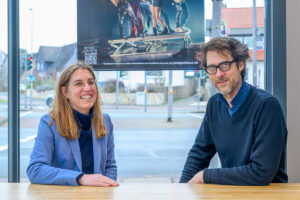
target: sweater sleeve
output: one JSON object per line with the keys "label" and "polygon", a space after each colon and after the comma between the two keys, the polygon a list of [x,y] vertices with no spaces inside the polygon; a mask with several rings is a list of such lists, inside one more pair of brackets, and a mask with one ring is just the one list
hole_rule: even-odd
{"label": "sweater sleeve", "polygon": [[180,179],[180,183],[185,183],[192,179],[194,175],[205,168],[209,166],[210,161],[216,152],[216,150],[213,142],[211,136],[207,120],[207,115],[205,115],[199,131],[192,148],[189,153]]}
{"label": "sweater sleeve", "polygon": [[251,151],[250,160],[249,164],[241,166],[229,168],[209,169],[204,169],[204,182],[207,183],[238,185],[268,185],[273,179],[279,167],[279,164],[282,154],[285,153],[287,133],[284,116],[279,103],[274,97],[270,97],[263,102],[257,112],[254,121],[255,137]]}

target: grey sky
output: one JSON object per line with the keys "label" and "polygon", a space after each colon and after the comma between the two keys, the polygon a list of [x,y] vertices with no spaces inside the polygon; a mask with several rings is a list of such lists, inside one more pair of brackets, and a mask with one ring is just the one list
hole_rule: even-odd
{"label": "grey sky", "polygon": [[[59,46],[76,42],[76,31],[77,27],[76,20],[77,0],[20,0],[20,47],[25,48],[31,53],[31,42],[33,47],[33,52],[37,52],[40,45]],[[7,52],[7,0],[0,0],[0,50],[6,52]],[[228,7],[252,7],[252,0],[224,0]],[[205,12],[206,18],[211,18],[212,6],[211,0],[205,0]],[[265,0],[257,0],[257,7],[263,6]],[[33,34],[31,34],[31,27],[33,27]],[[30,25],[33,20],[33,26]],[[32,11],[28,10],[32,7]]]}

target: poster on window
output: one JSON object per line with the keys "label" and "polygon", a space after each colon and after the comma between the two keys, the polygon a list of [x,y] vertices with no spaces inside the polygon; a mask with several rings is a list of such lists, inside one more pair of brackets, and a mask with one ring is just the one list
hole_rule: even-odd
{"label": "poster on window", "polygon": [[199,47],[204,41],[204,0],[77,0],[77,40],[78,60],[82,60],[87,63],[93,66],[95,70],[174,70],[197,69],[199,65],[197,58],[197,51]]}

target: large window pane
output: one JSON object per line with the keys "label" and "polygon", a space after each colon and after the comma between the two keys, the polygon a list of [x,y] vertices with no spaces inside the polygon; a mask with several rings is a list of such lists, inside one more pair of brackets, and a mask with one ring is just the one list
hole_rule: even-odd
{"label": "large window pane", "polygon": [[[177,182],[181,174],[188,152],[192,145],[197,134],[203,118],[207,101],[211,94],[211,85],[206,74],[202,71],[184,70],[172,71],[172,90],[168,90],[169,76],[169,71],[151,71],[147,72],[141,71],[100,71],[96,73],[98,86],[102,97],[103,111],[110,115],[114,125],[116,156],[120,182]],[[20,122],[21,134],[21,177],[26,180],[26,169],[34,142],[40,117],[47,113],[53,99],[56,82],[62,70],[71,63],[77,61],[76,26],[76,0],[47,0],[43,1],[33,0],[20,1],[20,47],[21,69],[20,84],[21,118]],[[238,5],[239,1],[225,1],[222,10],[222,26],[226,31],[222,33],[227,36],[234,37],[249,45],[251,52],[253,46],[252,41],[251,23],[252,17],[252,0],[243,1],[243,5]],[[263,51],[264,47],[263,34],[263,25],[260,20],[258,24],[257,47],[257,85],[263,89],[264,84]],[[205,0],[205,9],[207,25],[206,42],[211,38],[208,20],[212,20],[212,0]],[[233,14],[247,8],[247,14],[244,22],[239,28],[235,28],[236,18]],[[168,95],[171,91],[173,95],[171,122],[168,122]],[[247,81],[253,82],[252,58],[247,64],[248,70]],[[261,1],[257,1],[258,10],[256,19],[263,20],[263,10]],[[32,69],[28,65],[28,57],[32,57]],[[233,15],[226,15],[227,11]]]}

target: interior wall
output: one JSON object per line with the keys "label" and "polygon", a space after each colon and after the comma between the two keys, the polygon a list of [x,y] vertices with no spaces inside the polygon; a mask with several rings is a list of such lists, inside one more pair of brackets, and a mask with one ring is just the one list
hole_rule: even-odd
{"label": "interior wall", "polygon": [[287,56],[287,121],[288,131],[287,162],[287,170],[289,177],[289,182],[300,182],[300,117],[300,54],[300,25],[299,21],[300,17],[300,1],[292,0],[286,0],[286,18]]}

